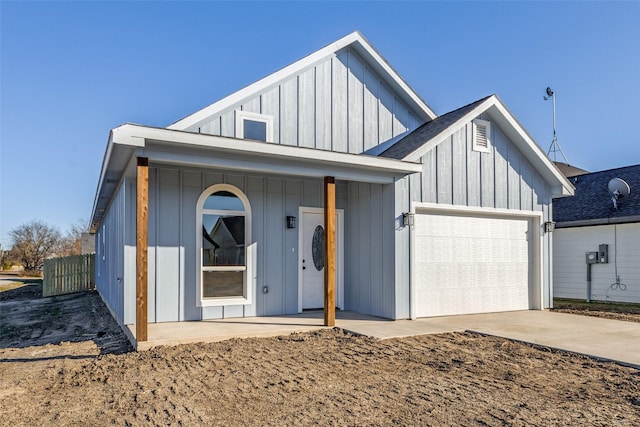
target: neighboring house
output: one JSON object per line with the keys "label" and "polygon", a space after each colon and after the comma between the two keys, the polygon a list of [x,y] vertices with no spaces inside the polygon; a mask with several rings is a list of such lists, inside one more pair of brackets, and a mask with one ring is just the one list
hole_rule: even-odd
{"label": "neighboring house", "polygon": [[[575,196],[554,202],[553,214],[555,225],[553,248],[554,297],[567,298],[640,303],[640,164],[616,169],[584,174],[571,178],[575,186]],[[631,190],[629,195],[618,200],[616,209],[612,200],[612,196],[608,190],[608,182],[615,178],[620,178],[628,184]],[[608,253],[604,263],[600,262],[591,265],[591,292],[588,294],[587,277],[587,262],[586,253],[599,251],[601,245],[607,245]]]}
{"label": "neighboring house", "polygon": [[562,162],[554,161],[554,163],[558,168],[567,178],[571,178],[577,176],[589,173],[589,172],[585,170],[569,164]]}
{"label": "neighboring house", "polygon": [[[111,130],[94,205],[91,228],[96,234],[97,288],[121,326],[134,324],[143,341],[147,323],[290,314],[324,306],[327,325],[335,307],[392,319],[497,311],[547,308],[551,303],[550,234],[545,232],[545,223],[550,223],[552,198],[574,194],[572,186],[494,94],[445,115],[438,117],[357,31],[235,93],[162,129],[128,123]],[[239,235],[244,256],[219,262],[208,254]],[[211,227],[222,218],[235,224],[218,238]]]}

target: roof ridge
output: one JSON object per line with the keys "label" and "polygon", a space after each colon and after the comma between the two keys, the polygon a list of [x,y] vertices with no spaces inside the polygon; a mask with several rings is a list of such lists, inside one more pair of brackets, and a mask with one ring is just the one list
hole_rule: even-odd
{"label": "roof ridge", "polygon": [[321,48],[310,53],[269,74],[189,114],[170,124],[166,129],[185,129],[198,123],[210,116],[219,112],[260,92],[277,84],[290,75],[294,75],[352,45],[354,50],[360,57],[364,55],[367,62],[372,65],[386,82],[392,84],[392,88],[399,93],[415,112],[427,117],[433,117],[437,116],[428,105],[420,96],[360,32],[356,30],[339,39],[327,44]]}
{"label": "roof ridge", "polygon": [[632,165],[623,166],[609,169],[608,169],[597,171],[590,172],[580,175],[582,176],[598,174],[608,172],[610,172],[623,169],[636,168],[640,168],[640,164],[634,164]]}

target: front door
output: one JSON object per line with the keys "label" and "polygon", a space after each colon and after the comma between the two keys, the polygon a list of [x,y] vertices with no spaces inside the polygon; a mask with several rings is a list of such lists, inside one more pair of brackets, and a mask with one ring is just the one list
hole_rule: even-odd
{"label": "front door", "polygon": [[[301,309],[319,309],[324,307],[324,278],[325,268],[324,245],[325,234],[324,223],[324,214],[322,209],[312,208],[303,209],[301,215],[300,264],[300,279]],[[337,250],[336,259],[336,305],[341,308],[342,282],[342,210],[336,213],[336,246]]]}

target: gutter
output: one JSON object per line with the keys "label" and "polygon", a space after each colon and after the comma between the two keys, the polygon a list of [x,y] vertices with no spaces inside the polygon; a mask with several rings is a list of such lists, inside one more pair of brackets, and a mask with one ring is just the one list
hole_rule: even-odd
{"label": "gutter", "polygon": [[555,228],[566,228],[577,227],[592,226],[614,224],[635,223],[640,222],[640,215],[633,215],[629,216],[609,218],[603,218],[583,220],[568,221],[558,222],[555,223]]}

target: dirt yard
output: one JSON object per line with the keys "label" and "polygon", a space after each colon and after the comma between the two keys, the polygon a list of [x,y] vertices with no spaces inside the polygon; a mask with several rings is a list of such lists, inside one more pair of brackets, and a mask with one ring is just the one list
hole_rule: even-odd
{"label": "dirt yard", "polygon": [[640,425],[640,371],[579,356],[534,347],[497,338],[461,333],[379,341],[349,335],[338,329],[273,338],[231,340],[217,343],[162,347],[139,353],[132,352],[95,292],[41,299],[37,284],[0,293],[0,425],[458,425]]}

